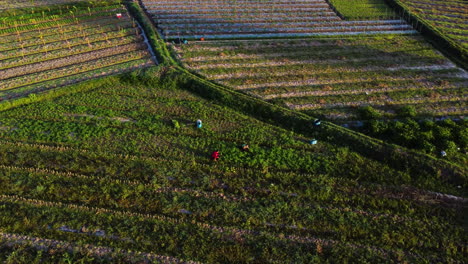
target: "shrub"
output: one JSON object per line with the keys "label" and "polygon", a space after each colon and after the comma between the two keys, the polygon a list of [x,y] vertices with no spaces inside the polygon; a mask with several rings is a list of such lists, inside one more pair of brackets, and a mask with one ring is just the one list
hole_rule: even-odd
{"label": "shrub", "polygon": [[373,120],[378,119],[382,117],[382,114],[375,109],[371,106],[364,106],[366,107],[361,107],[359,110],[360,117],[367,120]]}
{"label": "shrub", "polygon": [[405,106],[397,110],[397,116],[405,118],[410,118],[415,117],[417,113],[415,107],[413,106]]}

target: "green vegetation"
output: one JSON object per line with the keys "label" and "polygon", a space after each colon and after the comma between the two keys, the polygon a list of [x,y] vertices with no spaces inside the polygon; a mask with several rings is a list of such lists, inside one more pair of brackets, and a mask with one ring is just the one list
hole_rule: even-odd
{"label": "green vegetation", "polygon": [[[269,125],[176,88],[186,82],[175,73],[149,71],[125,75],[122,79],[108,77],[110,83],[87,92],[70,95],[6,111],[0,115],[1,125],[0,205],[5,209],[0,212],[1,232],[144,252],[203,262],[291,260],[304,261],[384,260],[459,259],[462,253],[458,248],[464,234],[457,209],[432,204],[435,194],[412,188],[421,195],[416,198],[396,199],[391,197],[405,195],[408,187],[396,187],[401,184],[457,193],[455,186],[433,178],[422,181],[420,175],[393,168],[337,145],[324,138],[316,145],[310,145],[306,136]],[[215,148],[221,150],[221,159],[215,164],[208,157]],[[239,150],[239,144],[249,142],[251,151],[246,153]],[[200,118],[205,122],[202,129],[195,128],[195,121]],[[434,254],[434,247],[445,253]],[[173,127],[173,120],[177,121],[179,128]]]}
{"label": "green vegetation", "polygon": [[329,0],[330,3],[335,9],[344,19],[349,20],[374,19],[392,19],[398,17],[394,12],[385,2],[385,0]]}
{"label": "green vegetation", "polygon": [[[87,3],[91,1],[81,0],[17,0],[13,1],[9,0],[0,0],[0,11],[4,11],[8,12],[11,10],[16,10],[22,8],[24,9],[29,8],[37,8],[37,7],[50,9],[49,5],[68,4],[79,5],[83,3]],[[92,1],[101,3],[104,2],[111,2],[109,1],[117,2],[117,0],[110,0],[102,1],[104,0]]]}
{"label": "green vegetation", "polygon": [[[318,263],[389,263],[400,262],[421,263],[466,261],[466,199],[468,181],[466,167],[445,159],[438,159],[366,136],[327,122],[315,125],[312,117],[211,82],[184,69],[176,63],[136,3],[127,3],[128,10],[145,30],[161,65],[75,84],[59,89],[33,93],[16,101],[7,101],[0,104],[0,182],[0,261],[8,263],[72,262],[95,263],[195,262],[212,263]],[[430,50],[417,49],[408,53],[429,54],[426,62],[436,63],[440,58]],[[357,40],[362,45],[374,45],[377,38],[365,39],[344,40],[349,47]],[[416,110],[408,106],[396,113],[403,117],[415,117]],[[448,139],[460,144],[455,138],[465,133],[457,128],[451,129]],[[380,111],[369,107],[360,111],[371,118],[379,116]],[[305,41],[333,46],[339,40],[319,39]],[[209,158],[213,150],[220,150],[221,158],[215,162]],[[420,42],[419,38],[398,39],[397,43]],[[203,43],[209,52],[221,52],[209,43]],[[241,144],[249,144],[250,151],[240,151]],[[458,70],[450,68],[443,73],[449,75]],[[195,126],[198,119],[203,121],[202,129]],[[390,54],[399,50],[382,48]],[[311,139],[318,139],[318,144],[311,144]]]}
{"label": "green vegetation", "polygon": [[402,145],[409,148],[418,149],[432,155],[440,155],[442,150],[447,154],[447,158],[455,161],[460,164],[466,164],[466,153],[468,149],[468,125],[465,120],[455,121],[448,119],[436,122],[428,120],[418,122],[418,121],[411,118],[411,114],[406,111],[400,113],[402,121],[387,121],[377,120],[381,118],[376,111],[369,107],[363,109],[363,117],[370,121],[366,121],[360,131],[374,137],[387,141]]}

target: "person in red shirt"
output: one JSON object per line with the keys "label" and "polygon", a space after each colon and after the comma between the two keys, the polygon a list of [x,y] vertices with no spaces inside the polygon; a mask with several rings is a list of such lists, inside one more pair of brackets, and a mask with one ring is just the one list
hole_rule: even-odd
{"label": "person in red shirt", "polygon": [[211,157],[213,161],[217,161],[219,158],[219,151],[215,150],[217,151],[214,151],[211,155]]}

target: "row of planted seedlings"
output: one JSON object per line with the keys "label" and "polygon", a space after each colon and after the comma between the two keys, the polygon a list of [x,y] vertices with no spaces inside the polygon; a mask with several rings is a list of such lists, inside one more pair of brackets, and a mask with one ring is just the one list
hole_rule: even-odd
{"label": "row of planted seedlings", "polygon": [[[43,0],[39,1],[33,0],[18,0],[13,2],[6,0],[0,0],[1,6],[0,4],[0,9],[2,12],[6,12],[16,15],[20,12],[16,11],[19,9],[26,9],[33,10],[37,13],[40,14],[42,10],[46,10],[50,13],[52,11],[50,6],[60,4],[65,11],[68,4],[68,8],[72,8],[72,7],[77,5],[81,2],[85,2],[86,1],[68,0],[60,0],[62,1],[54,0]],[[102,3],[118,3],[114,0],[106,0],[95,3],[97,2],[92,3],[92,7],[98,7]]]}
{"label": "row of planted seedlings", "polygon": [[191,38],[208,37],[225,38],[230,36],[235,37],[254,37],[256,33],[266,36],[282,36],[286,34],[336,34],[340,33],[351,34],[372,34],[380,32],[399,33],[409,33],[413,32],[410,26],[400,20],[345,21],[341,21],[339,17],[331,10],[329,5],[326,1],[309,2],[305,3],[301,2],[286,3],[282,2],[265,4],[261,3],[242,4],[238,6],[221,2],[217,5],[209,4],[204,2],[192,4],[190,9],[179,8],[177,4],[164,9],[168,4],[162,5],[158,3],[147,1],[144,6],[153,16],[162,34],[167,38]]}
{"label": "row of planted seedlings", "polygon": [[[198,43],[173,47],[180,55],[183,62],[190,68],[197,71],[211,79],[264,99],[287,103],[292,106],[296,105],[311,109],[330,108],[335,104],[338,108],[359,106],[370,102],[386,105],[400,105],[410,103],[421,104],[430,102],[436,104],[444,101],[461,102],[465,101],[466,73],[458,68],[422,41],[420,37],[402,36],[404,37],[372,38],[361,38],[342,40],[312,40],[241,42],[216,42]],[[394,45],[388,45],[389,40]]]}
{"label": "row of planted seedlings", "polygon": [[[65,85],[90,78],[113,74],[131,69],[149,66],[153,64],[136,24],[120,6],[108,6],[103,8],[109,11],[100,10],[96,13],[85,13],[72,19],[68,18],[58,19],[53,22],[46,22],[33,29],[26,28],[22,32],[17,26],[15,33],[6,36],[5,41],[1,44],[3,51],[0,66],[4,72],[0,84],[2,91],[3,99],[18,97],[28,93],[41,91],[45,89]],[[118,19],[114,14],[120,13],[124,15]],[[19,41],[21,49],[17,49]]]}
{"label": "row of planted seedlings", "polygon": [[423,1],[406,1],[398,1],[405,5],[410,12],[414,13],[424,19],[426,23],[429,23],[437,28],[441,29],[443,34],[445,34],[450,37],[459,41],[463,42],[463,36],[466,36],[467,32],[467,27],[462,23],[458,23],[466,19],[466,11],[468,11],[468,7],[466,4],[456,1],[435,2]]}

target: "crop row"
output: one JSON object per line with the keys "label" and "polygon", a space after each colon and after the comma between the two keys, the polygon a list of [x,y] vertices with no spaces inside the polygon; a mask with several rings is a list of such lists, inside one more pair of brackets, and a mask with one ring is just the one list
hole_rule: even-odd
{"label": "crop row", "polygon": [[[251,95],[280,103],[284,103],[292,108],[310,109],[354,107],[370,103],[391,107],[413,102],[437,103],[437,100],[466,102],[463,91],[468,83],[466,72],[458,68],[424,43],[420,38],[406,36],[389,38],[394,45],[390,45],[381,38],[330,40],[301,40],[285,42],[278,41],[274,43],[266,41],[260,42],[243,41],[239,42],[203,42],[174,47],[189,68],[197,71],[211,79],[236,89],[245,90]],[[380,98],[385,94],[389,95],[384,98]]]}
{"label": "crop row", "polygon": [[[27,261],[28,249],[40,250],[41,252],[46,251],[45,256],[41,254],[41,260],[51,261],[56,260],[58,256],[62,253],[67,260],[74,261],[83,261],[83,259],[91,260],[86,257],[80,259],[80,254],[87,256],[92,256],[94,261],[96,257],[114,261],[127,260],[130,258],[134,261],[142,260],[147,261],[151,261],[161,263],[184,263],[197,264],[197,262],[191,261],[185,261],[169,256],[163,256],[145,252],[140,252],[92,245],[90,244],[80,245],[73,243],[60,240],[48,239],[8,233],[0,233],[0,243],[7,243],[2,245],[2,249],[6,254],[8,249],[19,247],[27,252],[15,251],[9,256],[9,260],[13,260],[16,252],[21,252],[19,259]],[[46,254],[50,252],[54,252],[49,256]],[[70,252],[74,257],[70,257]],[[38,259],[37,255],[34,260]],[[30,260],[32,263],[33,259]]]}
{"label": "crop row", "polygon": [[[17,26],[34,24],[46,22],[55,21],[72,17],[72,18],[82,16],[91,16],[92,14],[101,13],[104,11],[113,11],[123,8],[118,5],[111,5],[113,6],[90,7],[86,9],[78,9],[75,7],[70,9],[64,10],[59,9],[62,14],[52,14],[48,12],[35,13],[27,14],[23,14],[19,16],[8,16],[0,17],[2,27],[7,28]],[[34,11],[34,9],[31,10]]]}
{"label": "crop row", "polygon": [[[220,226],[235,226],[265,231],[281,231],[296,235],[316,237],[325,234],[331,239],[343,239],[343,229],[347,230],[346,240],[353,243],[366,243],[369,238],[356,234],[355,226],[359,228],[370,221],[373,226],[378,226],[379,230],[367,227],[368,231],[373,233],[384,232],[390,232],[396,235],[401,231],[413,233],[412,228],[416,222],[420,233],[423,229],[425,237],[438,233],[442,229],[452,234],[447,236],[445,243],[452,244],[459,240],[457,228],[433,221],[429,223],[409,221],[392,217],[358,214],[351,210],[347,211],[309,206],[304,206],[292,201],[279,201],[268,198],[259,200],[263,205],[260,210],[256,202],[238,202],[194,196],[190,193],[182,192],[161,193],[139,186],[131,186],[85,179],[81,178],[70,178],[64,179],[51,175],[36,175],[17,173],[7,173],[2,179],[5,183],[2,189],[3,195],[10,195],[18,192],[31,199],[51,199],[59,203],[74,203],[120,211],[138,212],[144,214],[156,215],[161,214],[176,218],[181,214],[187,214],[182,218],[192,222],[207,223]],[[398,243],[399,247],[412,247],[413,252],[424,252],[431,244],[424,238],[424,246],[411,244],[415,241],[420,242],[423,237],[402,243]],[[292,222],[291,216],[297,217],[304,220],[296,221],[297,225],[305,228],[287,228],[288,224],[284,224],[280,221]],[[335,236],[334,228],[325,223],[336,222],[341,226],[336,230],[341,236]],[[53,189],[38,191],[37,186],[44,186],[45,182],[53,186]],[[392,228],[394,221],[399,221],[399,228]],[[276,226],[267,225],[264,221],[276,223]],[[102,187],[88,190],[90,185]],[[19,180],[24,183],[21,187],[16,184]],[[277,212],[269,217],[267,212]],[[376,240],[375,246],[381,246]],[[23,181],[28,176],[28,182]],[[172,204],[175,199],[178,204]],[[14,178],[13,182],[8,178]]]}
{"label": "crop row", "polygon": [[[89,61],[85,60],[82,62],[77,64],[73,64],[50,70],[46,70],[35,73],[20,76],[0,81],[0,90],[5,90],[12,89],[31,84],[36,82],[59,78],[71,74],[75,74],[108,66],[134,60],[141,59],[145,57],[149,57],[147,51],[134,51],[125,53],[103,57]],[[13,75],[18,75],[22,72],[18,72]]]}
{"label": "crop row", "polygon": [[357,25],[337,26],[322,25],[322,27],[315,27],[312,29],[306,26],[292,27],[281,29],[276,28],[271,25],[267,27],[259,27],[247,25],[236,27],[220,27],[192,28],[188,27],[178,28],[162,29],[166,37],[174,37],[179,34],[183,36],[196,35],[200,35],[204,34],[209,35],[234,34],[271,33],[321,33],[319,32],[327,33],[350,32],[362,32],[364,33],[370,31],[401,31],[408,30],[409,34],[411,31],[411,27],[405,24],[398,24],[392,25],[367,25],[361,26]]}
{"label": "crop row", "polygon": [[110,17],[115,16],[115,12],[125,12],[125,10],[119,10],[115,11],[111,11],[100,13],[95,14],[90,16],[77,17],[54,21],[37,24],[28,25],[16,27],[11,27],[0,29],[0,36],[16,34],[33,30],[53,28],[60,24],[60,25],[77,24],[88,21],[105,16]]}
{"label": "crop row", "polygon": [[[190,14],[159,14],[155,11],[147,11],[158,19],[193,19],[195,18],[200,19],[217,18],[222,21],[224,20],[243,19],[244,21],[252,18],[259,17],[263,19],[278,18],[282,18],[291,17],[290,13],[282,12],[268,12],[256,14],[257,13],[246,13],[242,14],[228,13],[222,13]],[[324,17],[325,20],[328,17],[333,17],[335,13],[326,11],[321,11],[319,12],[313,12],[313,17]],[[298,11],[294,16],[294,18],[299,19],[303,17],[311,17],[310,12]]]}
{"label": "crop row", "polygon": [[[116,21],[115,18],[110,18],[102,17],[94,20],[88,21],[82,23],[76,24],[58,25],[47,29],[43,29],[33,30],[25,32],[21,32],[20,34],[14,34],[3,37],[0,43],[6,43],[20,41],[27,41],[31,39],[36,39],[41,36],[44,39],[52,38],[59,33],[64,34],[76,31],[88,31],[94,28],[97,31],[103,32],[112,30],[118,27],[125,28],[129,27],[130,21],[126,20]],[[133,19],[132,27],[135,27]]]}
{"label": "crop row", "polygon": [[450,45],[461,51],[461,54],[466,57],[468,46],[466,39],[468,35],[468,30],[466,22],[468,18],[466,10],[468,10],[466,3],[451,0],[442,2],[438,1],[434,2],[421,0],[422,1],[406,0],[395,0],[395,2],[416,18],[418,22],[423,24],[436,34],[445,39],[450,43]]}
{"label": "crop row", "polygon": [[[317,27],[330,26],[336,25],[337,26],[349,25],[351,27],[355,26],[359,26],[386,25],[396,25],[401,24],[402,20],[385,20],[381,21],[375,20],[369,20],[367,21],[340,21],[316,22],[312,21],[304,22],[293,22],[289,23],[290,28],[299,27],[313,26]],[[271,22],[267,23],[250,23],[248,24],[236,23],[229,21],[224,22],[226,23],[207,23],[181,24],[173,23],[165,25],[160,25],[159,28],[164,29],[185,29],[198,28],[205,29],[203,28],[222,27],[234,27],[260,27],[267,28],[273,26],[278,26],[278,23]]]}
{"label": "crop row", "polygon": [[258,16],[250,17],[248,19],[240,17],[236,17],[225,19],[221,21],[217,18],[161,18],[153,16],[153,20],[159,25],[172,24],[180,24],[185,23],[190,25],[203,24],[209,24],[232,23],[283,23],[281,24],[290,23],[299,23],[318,22],[337,21],[341,20],[337,17],[328,17],[316,16],[308,15],[310,16],[298,17],[287,17],[289,16],[273,17],[263,18]]}
{"label": "crop row", "polygon": [[[20,8],[28,8],[32,9],[36,11],[35,8],[40,8],[45,9],[44,6],[49,6],[47,9],[49,13],[61,13],[57,10],[50,9],[50,5],[65,4],[72,4],[76,5],[77,2],[83,2],[85,1],[67,0],[43,0],[39,1],[23,0],[17,0],[13,2],[8,0],[0,0],[0,10],[4,10]],[[94,3],[88,6],[96,7],[100,6],[104,6],[118,3],[115,1],[106,2],[102,4]],[[18,13],[13,11],[13,12],[9,13],[13,16],[20,16],[24,13]],[[73,7],[71,6],[59,6],[61,11],[62,7],[65,9]],[[41,12],[36,12],[37,16],[42,16]]]}
{"label": "crop row", "polygon": [[105,24],[101,25],[102,20],[96,20],[97,24],[91,25],[91,24],[83,26],[81,25],[74,25],[65,29],[59,27],[54,29],[53,34],[44,35],[42,31],[40,32],[32,32],[35,35],[30,35],[28,31],[23,34],[15,35],[10,41],[1,43],[2,47],[2,51],[7,51],[15,49],[15,44],[18,48],[18,44],[23,48],[31,46],[37,45],[37,43],[45,44],[49,44],[58,41],[63,41],[68,39],[72,39],[77,36],[67,36],[67,34],[74,33],[80,36],[86,36],[96,34],[102,34],[108,32],[115,31],[128,30],[136,27],[130,25],[129,21],[124,21],[120,23],[116,23],[115,21],[109,21],[112,23],[108,25]]}
{"label": "crop row", "polygon": [[[12,232],[43,237],[51,239],[60,238],[88,243],[99,243],[138,250],[182,258],[198,260],[206,260],[215,257],[219,259],[225,258],[225,250],[233,247],[234,243],[241,241],[246,243],[238,253],[231,253],[230,258],[236,258],[254,255],[256,259],[273,260],[286,260],[290,254],[297,254],[302,260],[310,260],[316,254],[323,254],[333,249],[344,251],[359,252],[371,259],[397,258],[397,252],[370,246],[356,245],[327,239],[289,235],[278,235],[267,232],[263,232],[234,228],[219,227],[201,223],[188,223],[182,220],[156,216],[84,206],[70,205],[37,200],[11,197],[10,201],[4,199],[4,205],[15,210],[17,216],[27,215],[36,223],[41,226],[53,226],[54,230],[30,227],[25,220],[16,226],[2,222],[7,232]],[[274,252],[266,252],[259,250],[260,246],[280,247]],[[413,253],[403,252],[404,259],[413,259],[419,256]],[[2,213],[3,219],[9,219],[13,216],[11,211]],[[181,252],[173,249],[182,246],[192,250]],[[74,220],[70,219],[67,214],[74,214]],[[430,259],[435,258],[431,255],[423,256]],[[26,230],[18,226],[29,226]],[[319,249],[320,253],[316,251],[317,244]],[[95,223],[88,227],[89,222]],[[78,230],[92,230],[87,232]],[[160,243],[151,243],[158,240]]]}
{"label": "crop row", "polygon": [[78,74],[74,73],[69,74],[60,78],[47,81],[43,81],[13,89],[0,92],[0,98],[1,100],[18,98],[26,96],[32,93],[38,93],[52,89],[92,79],[125,72],[132,71],[152,66],[154,65],[154,61],[149,58],[144,59],[133,60],[121,63],[109,65],[102,68],[98,68],[94,70],[90,70],[84,71]]}
{"label": "crop row", "polygon": [[7,79],[23,75],[36,73],[38,72],[61,68],[70,65],[75,64],[82,63],[99,59],[103,59],[110,56],[140,50],[144,50],[146,47],[142,44],[136,44],[132,43],[127,45],[98,50],[91,51],[91,52],[73,55],[67,57],[63,57],[59,59],[43,61],[38,63],[25,65],[20,67],[10,68],[3,71],[2,78]]}
{"label": "crop row", "polygon": [[116,38],[111,38],[107,40],[96,41],[92,42],[92,45],[84,44],[80,44],[76,43],[72,47],[70,43],[71,50],[67,47],[58,48],[53,50],[50,50],[46,53],[36,52],[23,56],[18,57],[14,57],[0,61],[0,69],[5,69],[17,67],[35,63],[39,63],[45,61],[63,58],[70,56],[89,52],[98,51],[104,49],[121,46],[130,45],[139,46],[137,41],[142,40],[135,37],[129,37],[123,38],[120,37]]}
{"label": "crop row", "polygon": [[[397,106],[399,109],[405,107],[410,107],[413,109],[423,117],[427,119],[435,119],[451,117],[456,118],[465,115],[468,110],[463,101],[446,101],[444,102],[422,103],[408,103]],[[304,110],[307,114],[309,111],[315,115],[326,117],[347,126],[350,120],[362,120],[362,112],[359,108],[353,107],[342,107],[338,108],[325,108],[310,110]],[[395,110],[390,109],[386,106],[372,105],[372,108],[375,109],[386,118],[392,118],[395,114]],[[366,122],[361,121],[360,125],[356,122],[356,126],[362,125]],[[433,151],[428,151],[428,153],[433,153]]]}

